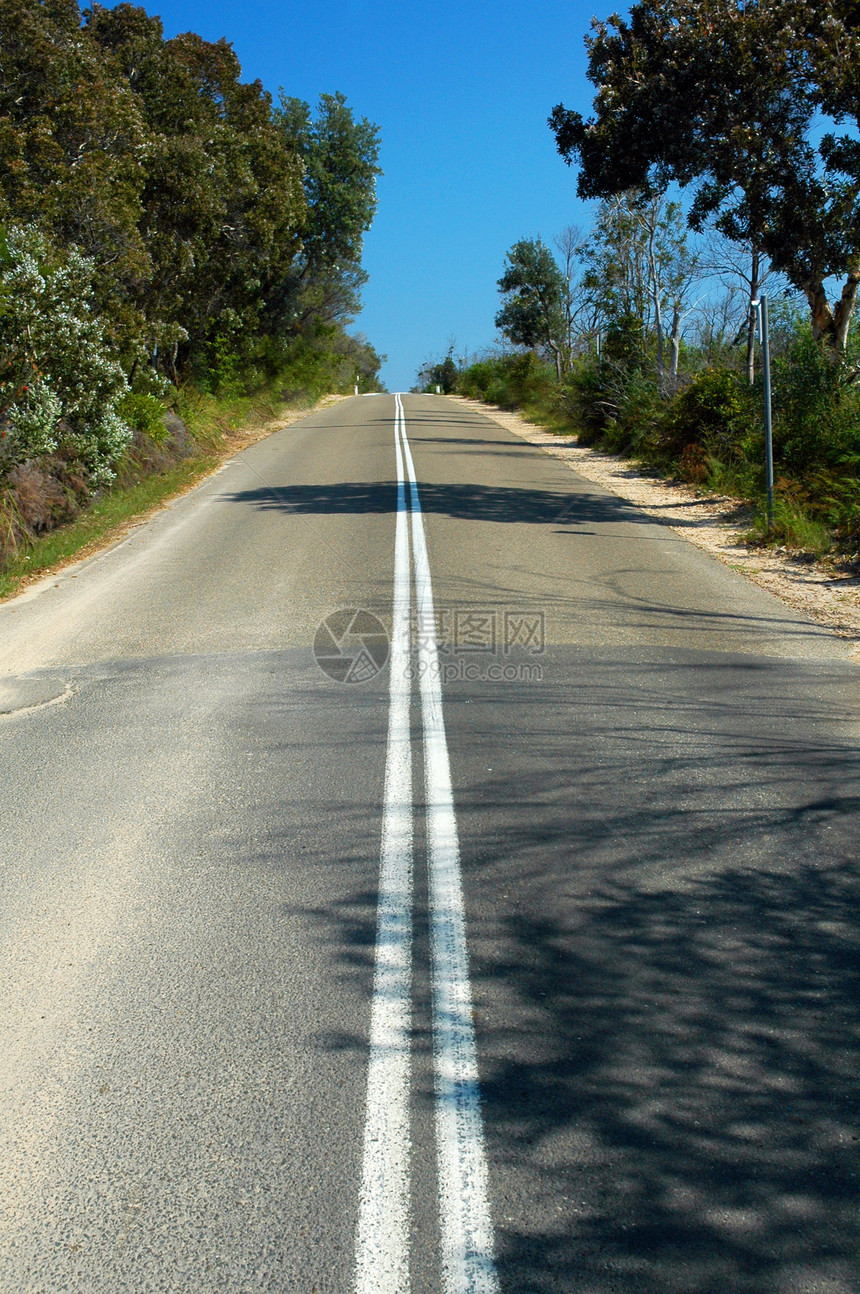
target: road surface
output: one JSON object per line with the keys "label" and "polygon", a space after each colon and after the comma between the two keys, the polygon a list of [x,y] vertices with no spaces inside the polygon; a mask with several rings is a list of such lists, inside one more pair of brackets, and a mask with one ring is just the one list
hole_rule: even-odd
{"label": "road surface", "polygon": [[112,549],[0,606],[0,726],[3,815],[0,922],[0,1289],[11,1294],[286,1294],[814,1294],[860,1289],[860,932],[858,675],[841,642],[628,505],[478,414],[436,397],[375,396],[343,401],[253,446]]}

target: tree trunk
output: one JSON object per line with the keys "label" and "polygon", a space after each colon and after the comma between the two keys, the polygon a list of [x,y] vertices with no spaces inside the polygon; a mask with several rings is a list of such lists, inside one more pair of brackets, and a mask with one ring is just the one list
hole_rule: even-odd
{"label": "tree trunk", "polygon": [[839,300],[836,304],[834,315],[836,338],[836,343],[841,350],[845,350],[850,323],[856,307],[858,294],[860,287],[860,266],[854,266],[849,272]]}
{"label": "tree trunk", "polygon": [[829,357],[833,363],[838,363],[845,348],[850,323],[855,310],[860,282],[860,265],[850,268],[839,299],[831,308],[823,282],[811,279],[802,285],[811,310],[813,334],[816,339],[826,343]]}
{"label": "tree trunk", "polygon": [[671,359],[670,371],[673,378],[677,378],[679,361],[680,341],[681,340],[680,331],[681,315],[679,306],[676,304],[674,308],[670,335]]}
{"label": "tree trunk", "polygon": [[652,298],[654,307],[654,314],[657,345],[657,362],[658,374],[661,379],[664,371],[664,336],[660,292],[654,250],[655,229],[653,225],[649,230],[648,255],[648,266]]}
{"label": "tree trunk", "polygon": [[[746,353],[746,370],[749,384],[753,386],[755,378],[755,353],[756,313],[755,308],[750,304],[747,328]],[[758,299],[760,284],[760,254],[755,247],[752,251],[750,279],[750,301]]]}

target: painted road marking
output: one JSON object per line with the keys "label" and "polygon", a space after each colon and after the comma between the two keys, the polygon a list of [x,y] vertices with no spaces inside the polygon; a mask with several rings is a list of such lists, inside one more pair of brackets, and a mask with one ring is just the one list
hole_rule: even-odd
{"label": "painted road marking", "polygon": [[411,685],[409,680],[411,600],[407,503],[400,439],[396,446],[398,486],[395,543],[393,618],[390,664],[389,722],[385,779],[375,970],[370,1032],[370,1058],[356,1266],[356,1294],[406,1294],[409,1288],[409,1131],[411,946],[413,803],[410,716]]}
{"label": "painted road marking", "polygon": [[412,555],[420,632],[418,659],[424,750],[430,904],[435,1095],[443,1294],[498,1294],[474,1036],[458,837],[440,685],[432,587],[422,512],[401,397],[396,395],[397,500],[392,644],[390,666],[389,717],[366,1120],[356,1263],[356,1294],[409,1294],[409,1081],[413,804],[410,732],[411,671],[410,667],[411,601],[408,522],[411,517]]}
{"label": "painted road marking", "polygon": [[432,586],[420,500],[401,400],[397,395],[400,434],[410,488],[413,558],[418,619],[421,629],[418,652],[423,728],[431,916],[432,980],[437,1150],[438,1155],[443,1287],[445,1294],[495,1294],[499,1289],[493,1257],[493,1233],[489,1207],[487,1163],[483,1133],[469,974],[458,836],[443,711]]}

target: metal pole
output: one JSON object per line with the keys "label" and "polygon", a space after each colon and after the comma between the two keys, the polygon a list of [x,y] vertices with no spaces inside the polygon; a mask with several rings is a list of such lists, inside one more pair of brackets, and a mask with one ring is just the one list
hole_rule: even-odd
{"label": "metal pole", "polygon": [[774,483],[772,427],[771,377],[770,369],[768,299],[764,295],[752,302],[758,313],[762,351],[762,360],[764,395],[767,506],[768,529],[774,529]]}

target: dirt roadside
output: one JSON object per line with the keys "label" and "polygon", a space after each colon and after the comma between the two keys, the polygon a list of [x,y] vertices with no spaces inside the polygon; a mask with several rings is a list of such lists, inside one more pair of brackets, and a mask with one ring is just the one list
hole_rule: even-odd
{"label": "dirt roadside", "polygon": [[575,437],[555,434],[510,412],[453,394],[447,398],[487,416],[508,430],[566,462],[573,471],[638,506],[720,560],[847,641],[852,659],[860,665],[860,577],[787,550],[749,547],[740,541],[738,532],[750,526],[753,511],[739,499],[704,494],[695,487],[652,476],[631,461],[577,445]]}

